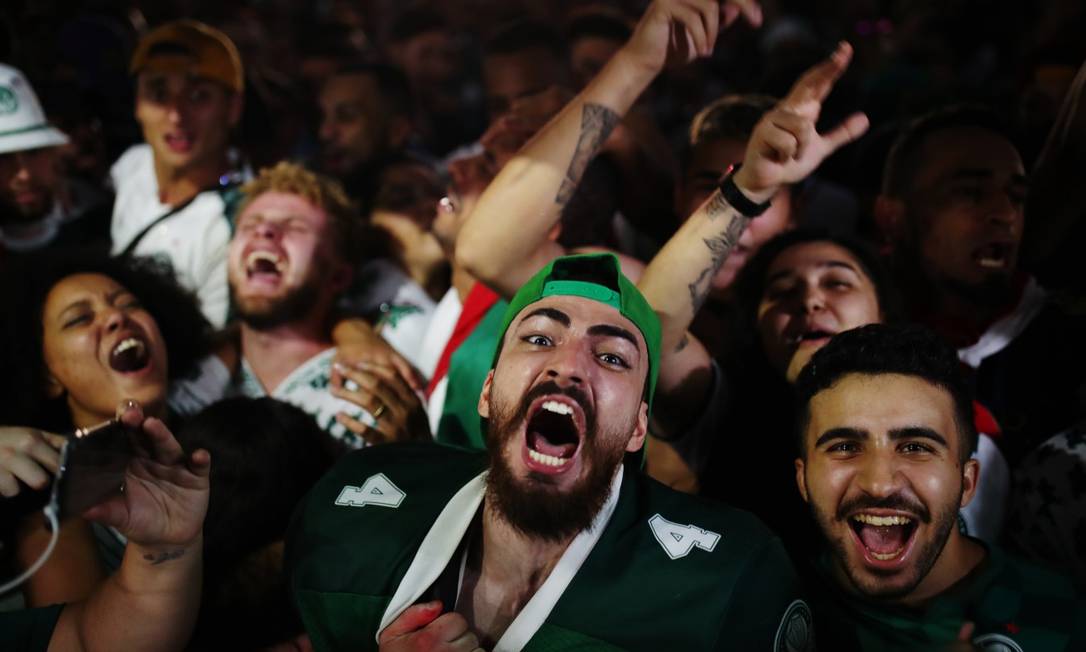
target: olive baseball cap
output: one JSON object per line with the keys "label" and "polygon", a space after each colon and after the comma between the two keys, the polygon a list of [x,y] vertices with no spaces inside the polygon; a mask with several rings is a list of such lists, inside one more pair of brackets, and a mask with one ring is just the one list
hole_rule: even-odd
{"label": "olive baseball cap", "polygon": [[220,83],[239,94],[244,88],[244,75],[239,53],[233,42],[222,32],[203,23],[192,20],[179,20],[164,24],[150,32],[141,39],[131,59],[130,73],[134,75],[147,71],[188,74]]}
{"label": "olive baseball cap", "polygon": [[659,370],[661,339],[661,328],[658,316],[633,282],[622,274],[619,261],[613,253],[563,256],[545,266],[520,288],[512,299],[505,313],[499,333],[499,343],[503,341],[506,332],[517,315],[530,305],[550,296],[576,296],[600,302],[613,307],[639,329],[646,343],[649,362],[649,368],[646,380],[644,398],[648,404],[650,412]]}

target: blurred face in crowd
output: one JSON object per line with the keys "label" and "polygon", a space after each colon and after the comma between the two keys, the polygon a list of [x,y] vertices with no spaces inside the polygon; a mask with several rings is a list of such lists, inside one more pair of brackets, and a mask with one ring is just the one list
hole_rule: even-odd
{"label": "blurred face in crowd", "polygon": [[209,165],[221,165],[225,159],[231,129],[241,117],[241,97],[216,82],[183,74],[146,71],[139,74],[137,84],[136,119],[140,123],[144,138],[153,150],[157,169],[164,165],[167,170],[178,171]]}
{"label": "blurred face in crowd", "polygon": [[455,242],[459,231],[479,196],[493,178],[494,171],[485,154],[457,159],[449,162],[449,173],[451,180],[445,196],[437,204],[435,218],[432,225],[432,232],[448,258],[452,261],[455,248]]}
{"label": "blurred face in crowd", "polygon": [[[441,181],[435,172],[420,163],[390,165],[384,170],[377,203],[387,205],[373,209],[369,218],[372,223],[385,229],[396,241],[403,260],[410,269],[433,268],[444,263],[446,259],[444,251],[432,228],[437,213],[435,206],[442,210]],[[451,206],[452,199],[445,202]]]}
{"label": "blurred face in crowd", "polygon": [[[746,143],[729,139],[712,139],[698,144],[693,150],[677,197],[678,209],[684,220],[694,213],[710,196],[716,189],[721,176],[728,167],[744,159]],[[711,283],[711,292],[718,296],[729,288],[748,259],[766,242],[792,226],[792,202],[790,190],[785,187],[773,197],[770,208],[751,222],[742,234],[738,243],[721,266]]]}
{"label": "blurred face in crowd", "polygon": [[763,349],[772,365],[791,383],[814,354],[837,333],[864,325],[881,321],[877,290],[861,263],[847,250],[833,242],[815,242],[795,244],[781,252],[769,266],[757,315],[757,324]]}
{"label": "blurred face in crowd", "polygon": [[578,88],[583,88],[595,77],[609,60],[623,46],[623,41],[601,36],[586,36],[573,41],[570,46],[570,57],[571,67]]}
{"label": "blurred face in crowd", "polygon": [[326,172],[334,176],[343,177],[366,166],[387,153],[389,149],[402,145],[407,135],[401,125],[393,125],[393,119],[373,75],[363,73],[330,76],[322,89],[319,97],[322,119],[319,135],[321,143],[321,165]]}
{"label": "blurred face in crowd", "polygon": [[483,61],[484,89],[489,120],[493,121],[511,108],[515,100],[540,93],[555,85],[560,85],[567,80],[562,63],[548,49],[541,47],[532,47],[521,51],[507,54],[490,54]]}
{"label": "blurred face in crowd", "polygon": [[527,306],[514,320],[504,337],[502,351],[495,367],[487,377],[479,403],[479,414],[488,420],[487,445],[492,460],[487,495],[505,520],[525,533],[558,542],[590,526],[608,496],[610,483],[626,451],[639,451],[647,428],[647,404],[642,400],[648,369],[648,354],[644,340],[636,326],[608,305],[581,297],[553,296]]}
{"label": "blurred face in crowd", "polygon": [[954,553],[964,541],[956,529],[958,511],[972,500],[979,467],[974,459],[961,464],[963,437],[959,436],[951,393],[919,377],[896,374],[849,374],[811,398],[804,436],[804,454],[796,463],[798,485],[830,547],[836,577],[846,590],[874,599],[896,602],[921,601],[937,593],[964,574]]}
{"label": "blurred face in crowd", "polygon": [[48,374],[47,391],[51,397],[65,397],[74,423],[78,427],[93,425],[113,417],[117,406],[124,399],[135,399],[152,415],[163,408],[167,390],[168,367],[166,346],[155,320],[140,304],[137,298],[111,278],[100,274],[76,274],[63,279],[52,288],[46,298],[42,313],[43,355]]}
{"label": "blurred face in crowd", "polygon": [[455,79],[459,72],[459,61],[460,53],[451,35],[445,30],[434,29],[417,34],[402,44],[397,53],[399,62],[414,88],[422,90],[431,87],[444,89]]}
{"label": "blurred face in crowd", "polygon": [[0,222],[9,220],[17,224],[26,224],[34,222],[45,216],[51,209],[60,190],[62,179],[58,150],[54,147],[41,148],[0,154]]}
{"label": "blurred face in crowd", "polygon": [[995,294],[994,299],[999,300],[1017,266],[1018,252],[1023,230],[1024,204],[1027,188],[1023,163],[1014,146],[996,133],[977,127],[960,127],[934,132],[923,144],[920,159],[924,163],[917,169],[904,206],[920,265],[933,280],[964,293],[982,298]]}
{"label": "blurred face in crowd", "polygon": [[323,301],[327,301],[347,283],[349,273],[334,248],[331,237],[330,218],[326,212],[299,195],[276,191],[267,191],[253,199],[238,218],[236,230],[228,251],[228,272],[233,301],[242,320],[254,329],[269,328],[294,321],[320,317],[314,309]]}

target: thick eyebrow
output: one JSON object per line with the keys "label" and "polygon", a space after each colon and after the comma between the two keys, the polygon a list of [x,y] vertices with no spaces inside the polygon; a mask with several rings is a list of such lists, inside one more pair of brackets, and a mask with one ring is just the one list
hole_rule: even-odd
{"label": "thick eyebrow", "polygon": [[567,314],[555,308],[541,307],[530,312],[521,319],[521,323],[533,317],[540,316],[553,320],[568,328],[571,324],[571,320]]}
{"label": "thick eyebrow", "polygon": [[[940,434],[931,428],[923,426],[907,426],[907,427],[891,429],[888,433],[889,438],[894,441],[905,439],[925,439],[935,442],[944,448],[948,448],[947,440]],[[838,427],[826,431],[815,441],[815,447],[819,448],[828,442],[839,439],[850,441],[862,441],[868,439],[870,433],[861,429],[850,427]]]}
{"label": "thick eyebrow", "polygon": [[589,327],[586,332],[590,336],[600,336],[620,338],[629,341],[639,352],[640,350],[636,337],[629,330],[615,325],[607,324],[600,324]]}
{"label": "thick eyebrow", "polygon": [[861,429],[849,427],[837,427],[826,431],[815,441],[815,448],[819,448],[831,441],[839,439],[851,441],[861,441],[866,440],[869,436],[868,432]]}
{"label": "thick eyebrow", "polygon": [[902,428],[892,429],[888,433],[891,440],[912,439],[924,439],[932,441],[944,448],[948,448],[947,440],[938,432],[930,428],[923,426],[910,426]]}
{"label": "thick eyebrow", "polygon": [[[853,264],[840,260],[830,260],[821,262],[816,265],[817,268],[841,268],[849,270],[860,276],[860,272]],[[784,269],[769,276],[766,280],[765,285],[767,286],[780,279],[794,273],[793,269]]]}

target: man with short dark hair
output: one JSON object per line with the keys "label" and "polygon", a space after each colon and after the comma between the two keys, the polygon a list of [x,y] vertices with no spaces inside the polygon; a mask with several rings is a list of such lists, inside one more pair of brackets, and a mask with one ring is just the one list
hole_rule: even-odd
{"label": "man with short dark hair", "polygon": [[800,449],[796,465],[796,481],[828,545],[815,566],[830,582],[813,582],[822,591],[816,604],[820,644],[835,650],[943,649],[958,642],[987,649],[1081,650],[1086,643],[1086,607],[1065,578],[1019,561],[959,531],[958,511],[972,500],[982,468],[970,456],[976,445],[971,396],[954,351],[937,336],[917,327],[869,325],[839,334],[814,355],[797,380]]}
{"label": "man with short dark hair", "polygon": [[166,258],[171,264],[181,284],[196,294],[205,315],[218,328],[226,322],[229,300],[224,256],[231,232],[229,217],[235,196],[231,187],[240,177],[229,141],[231,130],[241,118],[244,77],[238,50],[225,34],[201,22],[182,20],[164,24],[141,38],[129,66],[136,82],[135,114],[146,142],[128,149],[111,168],[110,177],[116,192],[111,231],[114,253]]}
{"label": "man with short dark hair", "polygon": [[348,457],[315,488],[295,520],[286,555],[295,600],[316,649],[423,650],[617,649],[638,650],[811,649],[810,611],[798,597],[793,570],[778,540],[749,515],[673,492],[640,474],[636,458],[645,440],[660,358],[660,325],[655,313],[610,254],[561,257],[545,266],[515,294],[502,318],[500,342],[477,405],[486,430],[487,453],[427,444],[376,447]]}
{"label": "man with short dark hair", "polygon": [[1080,397],[1086,384],[1086,343],[1080,335],[1086,322],[1057,297],[1048,293],[1018,264],[1018,253],[1024,227],[1024,204],[1029,186],[1024,164],[1006,126],[991,110],[968,106],[953,106],[925,115],[908,126],[896,141],[886,161],[882,194],[876,199],[876,220],[892,250],[899,282],[913,318],[929,326],[957,348],[960,360],[974,370],[974,382],[978,400],[993,413],[1003,433],[998,443],[1012,466],[1030,449],[1055,433],[1070,427],[1084,416]]}
{"label": "man with short dark hair", "polygon": [[369,211],[382,165],[390,158],[402,152],[412,134],[412,104],[409,83],[399,70],[383,64],[361,64],[343,68],[330,76],[324,83],[319,96],[322,119],[319,131],[320,142],[319,165],[323,172],[338,179],[353,198],[362,203],[364,212]]}

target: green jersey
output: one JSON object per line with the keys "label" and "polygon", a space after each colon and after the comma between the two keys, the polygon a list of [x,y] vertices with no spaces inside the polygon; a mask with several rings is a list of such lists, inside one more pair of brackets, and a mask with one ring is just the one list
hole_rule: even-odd
{"label": "green jersey", "polygon": [[47,607],[0,613],[0,650],[27,652],[46,651],[64,605],[60,604]]}
{"label": "green jersey", "polygon": [[1086,651],[1086,605],[1066,578],[1008,555],[975,539],[989,550],[986,558],[977,568],[948,590],[920,608],[889,607],[877,605],[836,589],[829,576],[830,560],[826,555],[817,564],[825,581],[817,583],[823,592],[814,596],[813,606],[819,625],[819,644],[833,650],[938,650],[953,644],[965,622],[974,622],[973,645],[979,651],[1018,652]]}
{"label": "green jersey", "polygon": [[[518,650],[807,650],[812,644],[810,609],[799,599],[796,575],[779,541],[752,515],[672,491],[628,466],[618,471],[609,498],[592,526],[575,537],[552,571],[498,641],[494,652]],[[465,557],[464,541],[480,511],[485,490],[486,454],[429,443],[381,445],[350,454],[310,492],[296,516],[289,532],[285,562],[293,596],[316,650],[376,650],[378,633],[410,605],[427,600]]]}

